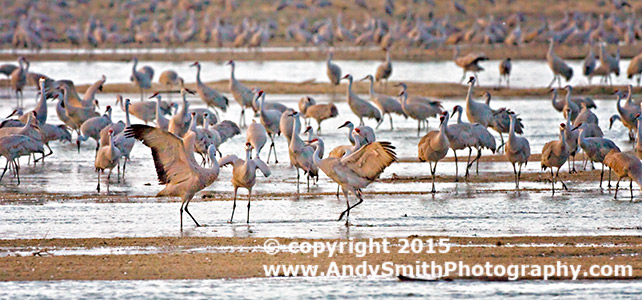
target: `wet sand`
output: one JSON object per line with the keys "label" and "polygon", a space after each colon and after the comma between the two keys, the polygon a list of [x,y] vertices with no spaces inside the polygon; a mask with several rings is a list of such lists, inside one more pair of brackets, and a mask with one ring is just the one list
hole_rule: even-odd
{"label": "wet sand", "polygon": [[[319,270],[325,270],[332,261],[340,265],[357,265],[365,261],[372,265],[389,261],[399,264],[415,264],[419,261],[442,263],[449,261],[462,261],[468,264],[483,264],[487,262],[494,264],[554,264],[558,262],[581,265],[585,268],[594,264],[606,265],[629,264],[633,269],[633,276],[625,278],[601,278],[591,277],[591,279],[642,279],[642,260],[636,259],[642,249],[642,237],[619,236],[563,237],[535,236],[531,237],[498,237],[486,238],[464,237],[450,237],[450,243],[454,244],[449,253],[441,254],[411,254],[399,253],[398,239],[388,239],[392,244],[390,253],[369,254],[361,259],[350,253],[339,254],[331,258],[321,254],[316,258],[311,254],[279,253],[271,256],[261,251],[213,253],[172,253],[135,255],[79,255],[57,256],[48,255],[46,250],[58,247],[76,247],[93,248],[97,247],[148,246],[175,248],[194,246],[256,246],[261,248],[266,239],[260,238],[147,238],[0,240],[0,247],[33,247],[33,255],[23,257],[13,256],[0,258],[0,280],[135,280],[158,279],[196,279],[264,277],[263,264],[319,264]],[[293,241],[301,242],[314,240],[295,240],[278,238],[281,245]],[[507,278],[476,278],[483,280],[504,280]],[[445,238],[441,237],[419,237],[423,240]],[[552,279],[568,279],[566,276]],[[447,279],[466,279],[456,277]]]}
{"label": "wet sand", "polygon": [[[250,87],[259,87],[269,94],[300,94],[304,95],[325,94],[335,94],[337,99],[344,101],[347,83],[335,86],[325,83],[314,82],[314,80],[306,80],[296,83],[269,81],[244,81],[244,84]],[[468,88],[465,84],[443,83],[424,83],[406,82],[409,95],[415,95],[439,98],[465,98]],[[550,88],[501,88],[493,86],[476,87],[475,95],[481,97],[485,91],[489,91],[494,97],[523,97],[530,98],[541,97],[550,98]],[[578,86],[573,89],[574,95],[588,95],[615,100],[613,94],[616,89],[627,90],[627,86]],[[119,83],[111,84],[107,83],[103,87],[103,93],[124,93],[139,94],[138,87],[130,83]],[[206,82],[208,86],[226,93],[229,89],[229,81],[223,80],[214,82]],[[360,94],[368,94],[368,87],[364,84],[353,84],[353,91]],[[399,88],[394,86],[399,82],[390,81],[384,93],[393,94],[398,92]],[[151,91],[160,91],[165,92],[166,88],[157,83],[153,83]],[[90,85],[79,85],[75,87],[79,93],[83,93]],[[196,90],[195,82],[184,85],[189,89]],[[634,87],[634,93],[642,92],[642,88]],[[179,93],[179,89],[173,92]]]}

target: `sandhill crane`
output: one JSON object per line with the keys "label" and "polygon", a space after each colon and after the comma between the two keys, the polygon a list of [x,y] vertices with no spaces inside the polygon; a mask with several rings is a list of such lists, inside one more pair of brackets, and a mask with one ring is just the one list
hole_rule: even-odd
{"label": "sandhill crane", "polygon": [[245,118],[245,108],[252,108],[252,102],[254,99],[254,93],[252,93],[251,89],[246,86],[240,82],[235,78],[235,62],[231,59],[227,64],[231,66],[231,70],[229,84],[229,88],[234,98],[241,107],[242,111],[241,112],[239,124],[240,127],[246,127]]}
{"label": "sandhill crane", "polygon": [[185,88],[181,89],[181,95],[183,100],[183,104],[177,113],[170,119],[168,127],[168,131],[180,137],[184,135],[187,131],[189,127],[191,120],[189,113],[189,103],[186,98],[186,93],[194,94],[193,92]]}
{"label": "sandhill crane", "polygon": [[301,113],[307,118],[312,118],[316,120],[318,124],[317,131],[320,132],[321,130],[321,122],[327,119],[333,118],[338,116],[338,110],[336,106],[332,103],[324,104],[317,104],[312,97],[305,96],[300,99],[299,104],[299,108]]}
{"label": "sandhill crane", "polygon": [[[287,106],[281,103],[275,101],[271,101],[269,102],[265,102],[263,105],[264,108],[268,110],[276,110],[280,112],[284,112],[287,108]],[[259,97],[254,97],[252,107],[255,113],[259,114],[258,113],[260,110],[261,105],[259,99]],[[253,88],[252,90],[255,94],[259,92],[261,90],[257,88]]]}
{"label": "sandhill crane", "polygon": [[569,66],[559,57],[555,54],[554,49],[554,41],[552,37],[549,41],[549,47],[548,51],[546,55],[547,62],[549,67],[554,74],[553,79],[548,86],[550,88],[553,84],[556,78],[558,81],[558,86],[561,87],[561,82],[560,75],[564,77],[568,83],[573,75],[573,69]]}
{"label": "sandhill crane", "polygon": [[88,140],[90,138],[94,139],[96,143],[96,153],[99,149],[101,147],[100,142],[100,131],[105,127],[112,124],[111,118],[112,112],[111,106],[107,106],[106,109],[105,114],[99,117],[94,117],[89,119],[82,124],[80,128],[80,134],[77,138],[76,145],[77,143],[78,152],[80,152],[80,146],[81,142]]}
{"label": "sandhill crane", "polygon": [[[292,131],[293,129],[294,118],[298,119],[299,118],[299,114],[294,115],[292,114],[296,111],[293,109],[289,108],[283,113],[282,113],[280,121],[280,125],[279,125],[281,133],[285,136],[287,140],[289,145],[291,137],[292,137],[293,133]],[[299,133],[298,131],[297,134]]]}
{"label": "sandhill crane", "polygon": [[42,143],[47,147],[50,152],[44,155],[43,158],[49,156],[53,154],[53,152],[48,143],[51,141],[55,141],[57,140],[61,142],[67,142],[71,143],[71,134],[68,129],[65,125],[61,125],[43,124],[44,125],[39,125],[39,129],[41,136]]}
{"label": "sandhill crane", "polygon": [[342,78],[342,74],[341,69],[338,65],[332,62],[333,57],[333,53],[331,51],[328,55],[326,62],[326,73],[332,85],[339,85]]}
{"label": "sandhill crane", "polygon": [[[309,182],[311,177],[318,177],[318,168],[314,165],[313,158],[315,148],[305,144],[299,136],[298,132],[300,132],[300,119],[295,118],[293,124],[293,133],[289,143],[288,153],[289,151],[290,162],[297,170],[297,194],[299,191],[300,174],[299,170],[302,169],[307,177],[307,187],[309,193]],[[290,117],[296,117],[299,113],[293,112]]]}
{"label": "sandhill crane", "polygon": [[453,59],[455,61],[456,65],[463,69],[463,75],[459,82],[462,82],[466,77],[467,72],[473,72],[475,78],[479,77],[477,73],[485,69],[478,64],[481,61],[488,60],[488,58],[485,54],[481,53],[470,53],[464,56],[460,56],[459,46],[458,45],[455,47]]}
{"label": "sandhill crane", "polygon": [[[447,111],[445,111],[440,118],[441,123],[439,130],[431,131],[426,134],[420,141],[418,145],[418,154],[419,160],[423,162],[428,161],[430,165],[430,169],[432,180],[432,188],[431,192],[434,194],[436,192],[435,187],[435,176],[437,164],[439,160],[443,159],[446,155],[450,146],[446,133],[448,126],[449,115]],[[434,167],[432,166],[434,161]]]}
{"label": "sandhill crane", "polygon": [[13,91],[16,97],[17,103],[17,107],[22,107],[23,93],[23,89],[27,84],[27,76],[29,68],[29,62],[22,56],[18,58],[19,67],[13,71],[10,75],[10,84]]}
{"label": "sandhill crane", "polygon": [[[405,114],[411,118],[417,120],[418,124],[417,131],[417,136],[419,136],[421,129],[421,123],[424,122],[428,123],[428,118],[434,115],[435,110],[431,107],[422,103],[409,103],[408,96],[406,91],[402,90],[399,96],[402,98],[401,102],[402,108]],[[426,125],[426,129],[428,129],[428,125]]]}
{"label": "sandhill crane", "polygon": [[[46,124],[48,110],[47,109],[46,96],[44,91],[45,81],[45,77],[39,79],[39,83],[42,92],[39,93],[38,103],[36,107],[33,111],[36,112],[36,119],[39,126]],[[26,123],[29,115],[30,115],[31,111],[29,111],[21,116],[19,119],[21,122]]]}
{"label": "sandhill crane", "polygon": [[[109,132],[110,135],[109,144],[101,147],[98,151],[96,156],[94,165],[96,170],[98,174],[98,178],[97,191],[100,192],[100,175],[105,169],[109,169],[107,181],[108,187],[109,189],[109,182],[110,178],[113,168],[119,165],[119,159],[121,155],[120,151],[114,145],[113,130]],[[118,167],[118,173],[120,173],[120,168]],[[120,174],[117,175],[120,177]]]}
{"label": "sandhill crane", "polygon": [[637,157],[640,158],[642,157],[642,129],[642,124],[640,116],[640,114],[636,114],[637,128],[637,132],[634,149]]}
{"label": "sandhill crane", "polygon": [[590,84],[591,86],[591,81],[594,74],[592,73],[595,71],[596,67],[596,59],[595,54],[593,49],[593,45],[592,42],[589,46],[589,52],[585,58],[583,62],[583,75],[587,77],[588,77],[589,86]]}
{"label": "sandhill crane", "polygon": [[309,125],[310,120],[309,119],[310,117],[306,115],[307,108],[313,105],[317,104],[315,99],[309,96],[302,96],[298,102],[299,111],[302,115],[304,119],[305,123],[305,125]]}
{"label": "sandhill crane", "polygon": [[616,189],[614,199],[617,199],[617,195],[619,188],[619,182],[624,178],[628,178],[631,180],[630,185],[631,201],[633,198],[632,182],[635,181],[642,191],[642,164],[638,158],[628,153],[618,152],[620,151],[612,150],[604,157],[604,163],[612,169],[619,177],[619,178],[616,184]]}
{"label": "sandhill crane", "polygon": [[246,132],[246,142],[251,144],[253,149],[255,149],[256,153],[256,158],[260,159],[260,153],[268,139],[267,132],[264,126],[260,123],[253,119]]}
{"label": "sandhill crane", "polygon": [[229,164],[233,164],[233,173],[231,182],[232,182],[234,189],[234,200],[231,218],[229,222],[232,223],[236,206],[237,192],[240,187],[246,188],[248,192],[247,218],[246,223],[249,223],[250,208],[252,189],[256,182],[256,171],[257,169],[261,171],[265,177],[269,177],[271,175],[271,171],[265,162],[261,161],[258,157],[253,159],[251,158],[252,146],[248,141],[246,144],[246,156],[245,160],[241,159],[234,155],[228,155],[220,160],[226,162],[219,165],[223,167]]}
{"label": "sandhill crane", "polygon": [[[165,88],[167,92],[170,96],[170,101],[172,92],[174,86],[178,85],[182,88],[184,84],[184,81],[182,77],[178,76],[178,74],[173,70],[164,70],[159,76],[158,82],[165,87]],[[197,82],[198,84],[198,79]]]}
{"label": "sandhill crane", "polygon": [[[371,127],[367,126],[358,126],[357,129],[359,129],[360,134],[363,138],[361,142],[362,146],[372,142],[376,141],[376,137],[374,131]],[[344,128],[345,127],[349,129],[349,134],[348,138],[352,144],[356,144],[356,139],[355,141],[354,136],[352,133],[355,128],[353,123],[349,121],[346,121],[345,123],[338,127],[338,129]]]}
{"label": "sandhill crane", "polygon": [[[458,112],[457,123],[449,125],[446,132],[457,161],[455,148],[462,149],[469,147],[469,152],[465,177],[468,177],[468,171],[474,162],[478,162],[481,155],[481,149],[486,148],[495,153],[496,147],[496,143],[495,139],[492,135],[486,128],[479,124],[466,123],[461,120],[463,109],[460,105],[454,106],[452,115]],[[470,160],[473,146],[477,151],[477,157],[471,162]],[[456,173],[458,173],[458,169],[456,165]]]}
{"label": "sandhill crane", "polygon": [[156,98],[155,109],[153,110],[156,126],[156,127],[161,129],[167,131],[169,126],[169,119],[165,118],[162,112],[161,105],[161,96],[159,92],[157,92],[150,96],[150,100],[152,98]]}
{"label": "sandhill crane", "polygon": [[[391,113],[395,113],[403,116],[407,118],[407,117],[400,102],[393,97],[382,94],[376,93],[374,90],[374,79],[372,75],[366,75],[361,81],[365,80],[369,80],[369,94],[371,101],[375,103],[381,112],[382,115],[388,114],[390,120],[391,130],[393,130],[393,123]],[[378,128],[382,122],[378,123],[376,128]]]}
{"label": "sandhill crane", "polygon": [[551,89],[552,97],[551,101],[552,105],[557,111],[561,112],[565,115],[570,112],[571,120],[574,120],[580,112],[580,107],[577,102],[571,99],[572,88],[569,84],[564,88],[567,89],[567,94],[564,100],[557,101],[558,96],[558,92],[557,88]]}
{"label": "sandhill crane", "polygon": [[[560,179],[558,179],[560,168],[566,163],[570,154],[569,148],[566,139],[567,139],[566,130],[567,132],[566,123],[560,123],[560,136],[559,140],[547,142],[542,149],[541,162],[541,167],[544,171],[549,167],[551,171],[552,193],[554,196],[555,188],[555,182],[559,180],[566,191],[568,189],[564,182]],[[556,166],[557,170],[554,176],[553,170]]]}
{"label": "sandhill crane", "polygon": [[[579,147],[579,132],[574,130],[566,130],[566,140],[569,150],[569,154],[572,159],[572,164],[570,159],[568,160],[569,166],[569,173],[576,173],[575,164],[575,155],[577,154]],[[573,128],[571,120],[570,108],[567,108],[566,121],[566,128]]]}
{"label": "sandhill crane", "polygon": [[[490,127],[500,134],[501,143],[500,148],[504,146],[503,133],[507,133],[510,129],[510,120],[509,116],[512,112],[506,108],[502,108],[495,110],[491,109],[488,104],[474,101],[472,97],[473,89],[476,80],[474,77],[470,77],[468,84],[470,84],[466,98],[466,114],[469,121],[473,123],[477,123],[485,127]],[[523,125],[520,118],[516,118],[516,133],[521,134],[523,133]],[[490,98],[490,93],[486,93],[489,100]]]}
{"label": "sandhill crane", "polygon": [[256,98],[261,97],[260,107],[259,111],[260,121],[263,125],[271,141],[268,156],[267,162],[269,163],[269,159],[273,150],[275,158],[275,163],[278,163],[278,160],[275,147],[274,141],[274,137],[280,134],[280,122],[282,113],[277,110],[272,110],[264,108],[265,98],[265,94],[263,91],[259,91]]}
{"label": "sandhill crane", "polygon": [[11,87],[10,76],[14,70],[15,70],[19,67],[13,64],[3,64],[1,65],[0,66],[0,73],[5,75],[7,78],[7,84],[9,85],[8,88],[10,89]]}
{"label": "sandhill crane", "polygon": [[633,76],[637,75],[637,85],[640,86],[640,82],[642,77],[642,53],[639,54],[632,58],[627,69],[627,78],[632,80]]}
{"label": "sandhill crane", "polygon": [[619,48],[617,49],[617,53],[615,57],[611,56],[606,50],[605,43],[600,43],[600,64],[605,67],[607,71],[605,76],[603,77],[605,82],[610,82],[612,86],[611,73],[615,73],[616,77],[620,74],[619,62],[620,58],[619,52]]}
{"label": "sandhill crane", "polygon": [[[146,123],[154,121],[156,112],[156,103],[152,101],[145,101],[141,102],[132,103],[129,107],[130,113],[139,119]],[[124,112],[125,110],[125,102],[123,99],[122,95],[117,95],[115,105],[119,105]],[[158,93],[156,93],[149,97],[154,99]]]}
{"label": "sandhill crane", "polygon": [[[407,95],[407,101],[410,105],[417,103],[427,106],[432,113],[428,117],[436,117],[442,113],[443,107],[441,101],[433,99],[426,97],[415,95],[413,96]],[[403,92],[409,95],[406,83],[402,82],[394,86],[399,86],[401,89],[400,96],[402,91]],[[426,124],[426,129],[428,126],[428,122],[429,121],[425,120]],[[401,101],[402,107],[403,109],[403,101]],[[411,109],[413,108],[408,108]]]}
{"label": "sandhill crane", "polygon": [[502,60],[500,64],[499,65],[499,75],[500,73],[499,82],[500,87],[501,85],[502,79],[506,80],[507,88],[510,88],[510,75],[512,71],[512,67],[511,58],[507,58],[503,60]]}
{"label": "sandhill crane", "polygon": [[[584,152],[590,159],[591,161],[596,162],[602,163],[602,169],[600,179],[600,189],[602,186],[603,177],[604,169],[604,159],[607,154],[612,150],[621,151],[614,142],[610,140],[605,138],[591,137],[587,137],[585,128],[586,124],[577,124],[572,130],[579,130],[579,135],[578,142],[580,147]],[[608,187],[610,187],[610,170],[609,173],[609,182]]]}
{"label": "sandhill crane", "polygon": [[201,99],[210,107],[218,108],[224,112],[226,112],[229,104],[229,99],[219,92],[214,89],[209,87],[203,83],[202,83],[200,75],[201,73],[201,66],[199,62],[196,62],[190,66],[196,66],[197,70],[196,79],[196,90]]}
{"label": "sandhill crane", "polygon": [[[522,165],[526,166],[528,162],[530,155],[530,145],[528,141],[525,137],[521,137],[516,135],[516,129],[517,119],[516,115],[512,114],[510,116],[510,129],[508,138],[505,147],[505,154],[509,161],[512,165],[514,170],[515,177],[516,189],[519,189],[519,181],[520,183]],[[516,168],[515,164],[519,164],[519,172]]]}
{"label": "sandhill crane", "polygon": [[[133,137],[152,149],[152,155],[159,183],[167,186],[155,196],[174,196],[181,197],[180,217],[181,231],[183,210],[189,215],[196,225],[200,226],[188,210],[187,206],[196,193],[210,185],[219,177],[219,163],[216,159],[216,146],[210,145],[208,149],[208,155],[212,163],[212,168],[202,168],[195,160],[193,154],[195,139],[195,134],[191,132],[185,135],[182,139],[166,131],[145,125],[134,124],[125,130],[125,137]],[[223,159],[220,164],[226,163]]]}
{"label": "sandhill crane", "polygon": [[449,143],[450,147],[453,151],[455,159],[456,173],[455,177],[455,181],[458,181],[458,163],[457,150],[469,149],[469,154],[468,158],[467,167],[470,160],[472,150],[472,146],[476,143],[476,136],[472,136],[472,124],[461,121],[462,110],[463,110],[461,106],[458,105],[453,108],[452,114],[454,117],[455,113],[459,113],[456,123],[451,125],[447,126],[446,133]]}
{"label": "sandhill crane", "polygon": [[12,134],[14,135],[2,136],[0,138],[0,156],[5,157],[6,161],[5,167],[0,178],[0,182],[10,164],[13,168],[15,174],[17,178],[18,184],[20,184],[19,171],[20,167],[16,160],[21,156],[30,155],[33,153],[42,153],[44,158],[44,150],[42,142],[21,134]]}
{"label": "sandhill crane", "polygon": [[623,125],[629,129],[629,139],[634,141],[634,132],[636,128],[635,116],[641,112],[640,104],[636,104],[631,101],[626,101],[625,105],[621,105],[622,96],[622,92],[616,89],[615,94],[617,98],[616,106],[619,116],[615,115],[616,116],[610,118],[610,123],[609,130],[616,119],[621,121]]}
{"label": "sandhill crane", "polygon": [[143,92],[144,89],[150,89],[152,81],[153,73],[151,75],[142,68],[138,70],[136,68],[139,60],[135,57],[133,58],[132,75],[130,76],[130,80],[135,83],[138,87],[140,91],[140,95],[141,97],[140,99],[142,102],[144,97]]}
{"label": "sandhill crane", "polygon": [[102,91],[103,89],[104,84],[106,81],[106,76],[102,74],[101,79],[100,79],[95,82],[91,85],[87,89],[84,94],[82,99],[79,101],[83,107],[93,107],[97,102],[95,96],[96,95],[98,91]]}
{"label": "sandhill crane", "polygon": [[[346,215],[346,226],[349,225],[349,216],[350,210],[363,202],[362,194],[362,190],[379,177],[384,170],[397,159],[394,151],[395,147],[388,142],[374,142],[367,145],[347,156],[341,158],[331,157],[323,159],[319,156],[321,147],[317,147],[314,153],[313,158],[314,165],[318,166],[328,177],[341,186],[344,195],[346,199],[347,209],[340,214],[339,221]],[[350,205],[348,197],[348,192],[352,192],[359,200],[356,204]],[[313,143],[318,143],[318,139],[313,139]]]}
{"label": "sandhill crane", "polygon": [[385,61],[378,66],[375,73],[375,77],[374,79],[378,82],[383,82],[383,80],[388,81],[391,76],[393,68],[392,69],[392,64],[389,51],[388,49],[385,49],[386,57]]}
{"label": "sandhill crane", "polygon": [[586,103],[582,103],[581,106],[582,107],[580,112],[573,122],[578,123],[590,123],[598,125],[599,121],[597,117],[592,111],[588,109]]}
{"label": "sandhill crane", "polygon": [[[124,157],[123,166],[123,180],[125,179],[126,167],[127,163],[130,159],[130,154],[132,150],[135,143],[135,139],[131,137],[125,137],[123,129],[118,132],[114,132],[113,141],[114,146],[118,149],[122,157]],[[126,114],[126,118],[125,125],[127,127],[131,126],[129,114],[129,108],[131,104],[130,99],[126,99],[125,110]]]}
{"label": "sandhill crane", "polygon": [[360,120],[360,125],[364,125],[363,118],[375,119],[379,125],[382,121],[382,117],[380,111],[374,106],[360,97],[352,91],[353,78],[351,74],[347,74],[342,79],[347,79],[349,83],[347,90],[347,101],[349,106],[353,112]]}
{"label": "sandhill crane", "polygon": [[[241,133],[241,131],[238,125],[233,122],[228,120],[225,120],[215,125],[210,129],[212,130],[216,130],[218,133],[220,137],[220,142],[221,144],[225,142],[229,139]],[[220,146],[220,143],[215,146]]]}
{"label": "sandhill crane", "polygon": [[323,159],[325,152],[325,146],[323,141],[322,140],[317,144],[311,144],[314,136],[315,136],[314,131],[314,130],[311,126],[307,126],[305,131],[304,132],[304,133],[308,133],[308,139],[306,142],[315,148],[315,149],[320,148],[319,153],[319,157]]}
{"label": "sandhill crane", "polygon": [[69,87],[65,85],[61,86],[63,97],[62,95],[65,113],[71,122],[73,126],[69,126],[80,134],[79,130],[82,124],[87,120],[94,117],[100,116],[94,109],[94,107],[80,107],[74,106],[69,103]]}

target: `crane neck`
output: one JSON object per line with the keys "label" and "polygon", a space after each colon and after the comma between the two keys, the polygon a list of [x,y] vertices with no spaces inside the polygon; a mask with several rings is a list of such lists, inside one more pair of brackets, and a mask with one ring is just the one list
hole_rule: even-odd
{"label": "crane neck", "polygon": [[557,99],[558,95],[557,89],[553,89],[553,93],[551,101],[554,107],[557,103]]}
{"label": "crane neck", "polygon": [[[352,92],[352,87],[353,79],[351,76],[347,78],[349,82],[348,84],[347,91],[347,92],[349,96]],[[348,97],[348,101],[350,98],[351,97]]]}
{"label": "crane neck", "polygon": [[199,64],[196,65],[197,69],[196,80],[198,85],[202,84],[200,75],[201,73],[201,65]]}
{"label": "crane neck", "polygon": [[233,62],[231,65],[230,63],[231,69],[231,74],[230,76],[231,80],[236,80],[235,75],[235,65]]}
{"label": "crane neck", "polygon": [[444,117],[444,121],[442,123],[440,127],[440,134],[442,137],[445,136],[448,125],[449,117],[447,113]]}
{"label": "crane neck", "polygon": [[248,165],[250,160],[251,160],[251,148],[247,148],[249,149],[246,149],[246,156],[245,163],[246,167]]}
{"label": "crane neck", "polygon": [[208,154],[212,165],[211,170],[215,171],[217,174],[217,176],[220,169],[220,168],[219,164],[216,158],[216,146],[212,144],[208,148]]}
{"label": "crane neck", "polygon": [[374,91],[374,81],[372,77],[369,77],[368,79],[370,84],[369,85],[369,94],[371,98],[373,96],[375,92]]}
{"label": "crane neck", "polygon": [[138,62],[137,58],[136,60],[135,58],[133,64],[132,68],[132,72],[135,73],[136,73],[136,69]]}
{"label": "crane neck", "polygon": [[162,113],[161,112],[161,98],[162,97],[158,96],[156,98],[156,116],[157,120],[161,117]]}
{"label": "crane neck", "polygon": [[473,89],[474,83],[472,82],[468,84],[470,85],[469,86],[466,98],[466,101],[467,105],[471,103],[472,103],[472,99]]}
{"label": "crane neck", "polygon": [[24,130],[28,129],[30,126],[32,122],[33,116],[33,115],[31,112],[28,117],[27,121],[23,127]]}
{"label": "crane neck", "polygon": [[560,140],[563,144],[567,144],[566,128],[560,130]]}
{"label": "crane neck", "polygon": [[509,138],[514,137],[515,137],[515,129],[516,123],[515,125],[516,119],[514,116],[511,116],[510,119],[510,125],[509,134]]}
{"label": "crane neck", "polygon": [[298,142],[302,142],[300,138],[298,133],[300,130],[300,122],[299,118],[295,117],[294,116],[293,128],[292,137],[290,140],[290,144],[292,144]]}
{"label": "crane neck", "polygon": [[189,127],[191,131],[196,132],[196,119],[197,119],[195,115],[193,116],[191,116],[190,125],[190,127]]}
{"label": "crane neck", "polygon": [[130,120],[129,108],[130,104],[128,103],[127,102],[125,106],[126,120],[126,126],[129,127],[131,125]]}
{"label": "crane neck", "polygon": [[357,143],[355,139],[355,136],[353,135],[354,125],[351,123],[346,126],[349,128],[349,133],[348,137],[350,142],[354,145],[354,144],[358,144]]}
{"label": "crane neck", "polygon": [[308,130],[308,141],[311,141],[313,137],[314,132],[312,128],[310,126],[310,130]]}
{"label": "crane neck", "polygon": [[461,124],[462,122],[461,117],[462,119],[462,110],[461,106],[458,106],[457,110],[456,111],[458,114],[457,120],[457,124]]}
{"label": "crane neck", "polygon": [[320,158],[321,153],[320,152],[323,147],[322,142],[319,138],[318,143],[318,144],[314,152],[313,157],[313,161],[314,165],[318,166],[321,162],[321,156]]}

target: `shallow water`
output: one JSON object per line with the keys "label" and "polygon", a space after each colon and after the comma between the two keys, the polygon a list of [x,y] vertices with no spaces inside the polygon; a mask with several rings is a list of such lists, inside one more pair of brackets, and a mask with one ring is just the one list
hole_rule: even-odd
{"label": "shallow water", "polygon": [[[254,197],[265,201],[253,201],[250,227],[244,225],[246,210],[246,192],[242,189],[234,225],[226,224],[230,214],[231,201],[201,201],[198,195],[189,207],[196,218],[209,227],[193,229],[191,220],[185,216],[186,234],[210,236],[358,237],[401,236],[416,234],[485,235],[550,235],[640,234],[639,217],[642,208],[639,201],[613,201],[613,191],[599,191],[596,182],[568,182],[570,190],[551,197],[547,182],[523,182],[522,186],[533,191],[514,193],[512,182],[467,183],[437,182],[438,194],[433,198],[429,193],[430,183],[396,182],[375,182],[366,189],[365,202],[352,212],[353,227],[348,231],[336,219],[346,203],[333,196],[337,186],[322,174],[319,183],[311,189],[312,194],[296,199],[296,170],[289,167],[286,141],[283,137],[277,137],[276,144],[280,164],[269,163],[273,174],[270,178],[259,177]],[[0,191],[6,195],[0,202],[3,213],[0,223],[1,238],[152,236],[179,235],[177,199],[157,199],[152,197],[163,188],[158,185],[149,149],[139,143],[133,149],[125,183],[116,183],[116,170],[107,193],[103,176],[103,192],[96,194],[96,175],[93,168],[95,142],[91,140],[83,143],[81,153],[76,152],[75,144],[50,143],[55,154],[47,158],[44,165],[28,166],[26,158],[22,158],[21,185],[9,175],[3,179]],[[518,112],[526,124],[525,135],[530,141],[532,153],[539,153],[544,143],[557,138],[559,123],[564,117],[553,109],[548,99],[513,100],[497,99],[492,102],[493,107],[507,106]],[[418,138],[414,121],[395,117],[395,130],[391,132],[387,118],[377,133],[378,139],[392,141],[400,158],[416,157]],[[347,143],[347,130],[336,128],[346,120],[358,123],[345,102],[338,102],[339,117],[324,122],[321,136],[326,146],[326,153],[335,146]],[[395,176],[429,176],[427,164],[399,163],[391,165],[382,175],[383,180]],[[217,181],[205,190],[230,199],[232,195],[231,168],[224,168]],[[223,154],[244,155],[244,133],[221,146]],[[604,127],[609,117],[616,112],[614,101],[597,100],[597,114]],[[613,138],[624,149],[631,149],[632,145],[626,141],[625,128],[617,123],[611,131],[604,129],[607,137]],[[509,163],[480,163],[480,176],[510,171]],[[267,101],[277,100],[295,108],[300,95],[267,95]],[[454,163],[439,163],[438,175],[455,175]],[[238,120],[239,106],[233,103],[227,113],[220,114],[222,119]],[[98,94],[103,106],[113,103],[114,94]],[[8,115],[14,102],[6,100],[0,108],[0,115]],[[58,123],[52,102],[49,106],[49,123]],[[524,172],[539,172],[539,163],[529,163]],[[120,108],[115,108],[112,120],[121,120],[125,116]],[[448,109],[464,100],[444,100],[444,107]],[[202,102],[191,96],[192,107],[203,107]],[[329,101],[328,96],[314,95],[320,103]],[[27,110],[36,105],[32,100],[26,100]],[[439,121],[431,119],[430,128],[435,129]],[[35,99],[35,94],[30,90],[26,99]],[[628,190],[622,190],[620,196],[628,197]],[[38,195],[43,192],[57,194],[53,196]],[[261,156],[266,159],[267,155],[264,149]],[[303,181],[301,191],[307,191]],[[137,95],[124,95],[135,99]],[[636,200],[641,194],[635,191]],[[140,123],[135,117],[132,123]],[[113,197],[100,197],[107,194]]]}
{"label": "shallow water", "polygon": [[401,282],[394,279],[380,278],[363,279],[347,277],[345,278],[283,278],[219,280],[157,280],[135,281],[45,281],[23,282],[0,282],[0,297],[27,299],[150,299],[173,299],[180,298],[201,299],[222,298],[245,299],[336,299],[369,299],[432,298],[436,299],[455,298],[490,298],[507,297],[513,299],[577,299],[596,298],[619,299],[637,299],[642,291],[642,281],[598,281],[557,282],[535,281],[497,282],[464,281],[444,282]]}
{"label": "shallow water", "polygon": [[[77,84],[89,84],[95,82],[104,74],[107,78],[107,83],[118,83],[129,82],[132,64],[124,61],[33,61],[29,71],[45,74],[57,79],[71,79]],[[325,60],[313,61],[237,61],[235,73],[237,79],[242,80],[276,81],[287,82],[301,82],[312,79],[318,82],[329,82],[326,73]],[[403,61],[394,61],[391,81],[431,83],[460,83],[463,71],[452,61],[431,61],[425,62]],[[514,60],[510,87],[523,88],[539,88],[548,86],[553,76],[545,60]],[[138,66],[149,65],[156,71],[154,82],[163,70],[171,69],[175,71],[188,82],[195,82],[196,69],[189,66],[194,62],[142,61]],[[351,73],[356,80],[374,72],[381,61],[345,61],[339,60],[335,62],[342,67],[343,74]],[[221,62],[203,62],[202,66],[202,81],[228,80],[230,73],[230,67]],[[500,61],[492,60],[480,63],[487,70],[479,73],[479,83],[483,86],[497,86],[499,79],[498,68]],[[588,85],[588,79],[581,75],[582,60],[568,60],[568,64],[575,70],[575,75],[568,84],[575,85]],[[613,78],[613,84],[617,85],[636,84],[633,80],[627,79],[625,75]],[[621,60],[620,69],[625,70],[631,60]],[[598,84],[600,77],[592,80],[592,84]],[[15,63],[15,61],[0,61],[2,63]]]}

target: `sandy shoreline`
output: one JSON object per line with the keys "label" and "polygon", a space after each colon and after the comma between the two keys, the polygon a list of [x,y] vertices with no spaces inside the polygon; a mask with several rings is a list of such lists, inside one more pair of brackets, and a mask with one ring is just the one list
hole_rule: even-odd
{"label": "sandy shoreline", "polygon": [[[55,247],[81,247],[90,248],[99,247],[148,246],[176,248],[191,246],[262,246],[266,238],[199,238],[189,237],[86,239],[8,240],[0,240],[0,247],[32,247],[40,254],[22,257],[12,256],[0,258],[0,281],[29,280],[136,280],[159,279],[199,279],[264,277],[263,264],[309,264],[318,265],[320,270],[324,270],[332,263],[339,265],[358,265],[365,261],[372,265],[387,262],[415,265],[419,262],[442,264],[449,261],[462,261],[467,264],[504,264],[555,264],[559,262],[587,266],[595,264],[607,265],[632,265],[633,276],[616,278],[594,277],[589,279],[642,279],[642,260],[635,259],[642,249],[642,237],[632,236],[594,236],[584,237],[525,236],[519,237],[449,237],[452,247],[450,252],[441,254],[413,253],[399,253],[400,247],[398,239],[387,239],[391,242],[390,253],[373,253],[361,258],[352,253],[338,254],[331,258],[324,254],[315,258],[312,254],[290,253],[281,253],[270,255],[264,252],[184,253],[176,254],[171,253],[132,255],[80,255],[54,256],[46,255],[46,250]],[[335,240],[309,240],[276,238],[282,245],[294,241],[300,242],[329,241]],[[444,237],[413,237],[426,241],[431,238],[437,240]],[[480,278],[484,280],[504,280],[507,278]],[[465,279],[465,277],[452,276],[448,279]],[[566,276],[552,279],[568,279]]]}

